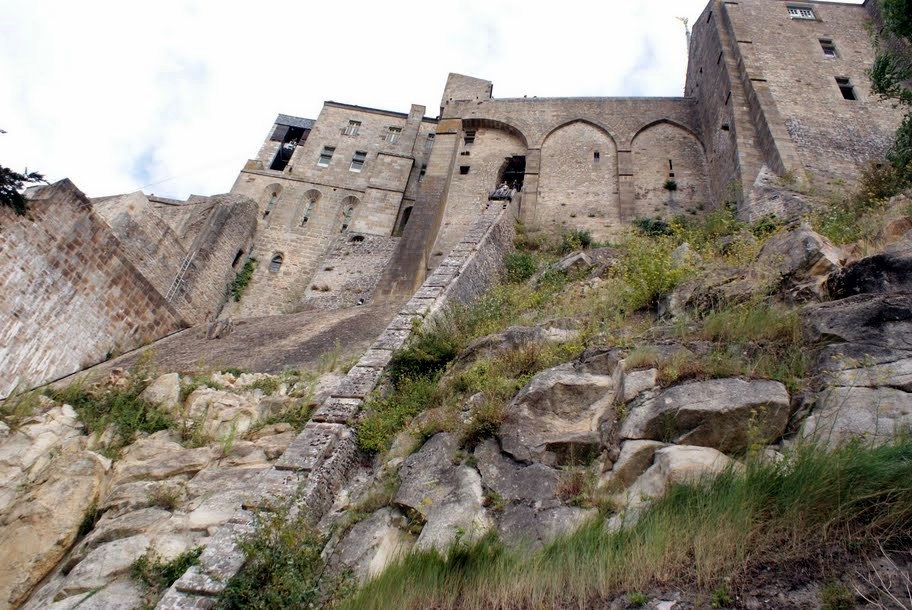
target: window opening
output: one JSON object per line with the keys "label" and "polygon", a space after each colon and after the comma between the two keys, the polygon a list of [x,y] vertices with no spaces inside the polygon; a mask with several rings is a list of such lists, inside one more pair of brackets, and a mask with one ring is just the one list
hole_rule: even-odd
{"label": "window opening", "polygon": [[318,166],[323,167],[328,167],[330,163],[336,147],[324,146],[319,158],[318,162]]}
{"label": "window opening", "polygon": [[470,166],[460,166],[460,173],[461,175],[465,175],[469,174]]}
{"label": "window opening", "polygon": [[270,199],[263,214],[263,218],[267,218],[275,206],[278,198],[278,192],[274,190],[271,194]]}
{"label": "window opening", "polygon": [[[284,171],[288,164],[297,146],[305,140],[310,131],[297,127],[283,126],[279,125],[274,132],[272,139],[281,141],[279,148],[269,168],[270,170],[279,171]],[[281,136],[280,139],[275,136]]]}
{"label": "window opening", "polygon": [[427,135],[427,138],[425,142],[425,152],[429,152],[432,150],[434,142],[435,136],[435,134],[431,133]]}
{"label": "window opening", "polygon": [[821,48],[825,57],[834,58],[838,57],[837,51],[835,46],[832,40],[824,39],[820,39]]}
{"label": "window opening", "polygon": [[413,207],[409,206],[404,209],[402,215],[401,219],[397,228],[393,236],[401,236],[402,233],[409,220]]}
{"label": "window opening", "polygon": [[500,183],[506,183],[511,190],[521,191],[522,189],[525,172],[525,168],[526,160],[525,156],[514,156],[507,158]]}
{"label": "window opening", "polygon": [[854,88],[849,78],[843,77],[836,77],[836,82],[844,99],[853,101],[858,99]]}
{"label": "window opening", "polygon": [[271,259],[270,268],[270,273],[278,273],[283,263],[283,257],[281,254],[277,254]]}
{"label": "window opening", "polygon": [[812,20],[817,19],[812,9],[808,7],[802,7],[790,6],[787,8],[790,18],[795,19],[805,19]]}
{"label": "window opening", "polygon": [[401,135],[402,129],[397,127],[389,127],[388,132],[386,138],[388,142],[393,144],[397,143]]}
{"label": "window opening", "polygon": [[357,136],[361,125],[361,121],[350,120],[347,126],[343,131],[343,135],[350,136]]}
{"label": "window opening", "polygon": [[466,130],[464,137],[464,144],[467,146],[471,145],[474,143],[476,135],[476,130]]}
{"label": "window opening", "polygon": [[351,222],[352,216],[354,211],[353,207],[349,207],[346,211],[343,217],[343,221],[342,226],[340,232],[343,232],[347,230]]}
{"label": "window opening", "polygon": [[360,243],[365,241],[365,237],[362,235],[354,235],[349,239],[349,243]]}
{"label": "window opening", "polygon": [[593,155],[594,162],[595,161],[599,161],[600,159],[600,151],[595,151]]}
{"label": "window opening", "polygon": [[427,165],[423,164],[420,169],[418,180],[419,182],[422,181],[426,174],[427,169]]}
{"label": "window opening", "polygon": [[232,268],[237,268],[237,267],[241,260],[244,253],[243,250],[239,250],[234,258],[232,265]]}
{"label": "window opening", "polygon": [[367,153],[362,151],[356,151],[353,156],[350,166],[350,171],[355,172],[361,172],[363,168]]}

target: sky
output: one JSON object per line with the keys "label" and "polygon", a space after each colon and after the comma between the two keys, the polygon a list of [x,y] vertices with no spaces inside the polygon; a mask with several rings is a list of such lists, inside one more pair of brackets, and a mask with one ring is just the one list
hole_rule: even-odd
{"label": "sky", "polygon": [[695,22],[708,0],[457,0],[448,3],[411,0],[276,0],[261,3],[231,0],[81,0],[0,0],[0,131],[0,164],[18,170],[42,171],[50,182],[67,177],[91,197],[137,191],[184,199],[191,193],[209,195],[228,191],[246,160],[255,156],[278,113],[316,119],[325,99],[404,112],[414,103],[427,106],[427,116],[436,116],[448,72],[457,72],[494,81],[494,97],[551,96],[682,96],[687,56],[684,27],[678,16]]}

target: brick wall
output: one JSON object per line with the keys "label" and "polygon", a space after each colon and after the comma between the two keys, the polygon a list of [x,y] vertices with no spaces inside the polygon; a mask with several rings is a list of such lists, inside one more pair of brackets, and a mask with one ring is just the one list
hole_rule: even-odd
{"label": "brick wall", "polygon": [[30,387],[74,372],[104,359],[109,352],[128,350],[177,330],[186,325],[181,317],[127,258],[122,244],[92,209],[91,203],[70,181],[65,180],[36,192],[28,216],[17,217],[6,209],[0,210],[0,295],[0,363],[0,396],[5,396],[16,387]]}

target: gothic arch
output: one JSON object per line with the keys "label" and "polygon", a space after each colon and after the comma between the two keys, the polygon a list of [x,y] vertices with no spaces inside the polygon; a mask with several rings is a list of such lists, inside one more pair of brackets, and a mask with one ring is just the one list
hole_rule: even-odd
{"label": "gothic arch", "polygon": [[632,144],[640,134],[649,129],[661,124],[667,124],[678,128],[690,134],[700,145],[705,155],[705,147],[702,141],[696,133],[688,127],[672,119],[665,118],[661,118],[645,124],[638,129],[631,140]]}
{"label": "gothic arch", "polygon": [[542,142],[537,206],[529,212],[533,221],[560,231],[571,229],[589,230],[596,239],[606,238],[620,222],[620,202],[618,172],[618,146],[616,140],[605,127],[586,119],[575,119],[564,123],[549,132]]}
{"label": "gothic arch", "polygon": [[540,147],[544,146],[546,141],[556,132],[575,123],[583,123],[588,124],[597,129],[605,133],[614,143],[616,148],[617,146],[618,139],[614,134],[611,129],[598,121],[593,119],[582,117],[578,117],[566,120],[556,126],[546,133],[542,139]]}
{"label": "gothic arch", "polygon": [[702,206],[708,205],[707,174],[704,146],[699,138],[688,128],[672,120],[661,119],[649,123],[638,131],[631,142],[634,201],[634,216],[639,217],[666,217],[695,212]]}
{"label": "gothic arch", "polygon": [[494,129],[506,132],[514,136],[520,140],[525,148],[528,148],[528,139],[522,131],[513,125],[497,119],[481,118],[463,119],[463,130],[484,129]]}

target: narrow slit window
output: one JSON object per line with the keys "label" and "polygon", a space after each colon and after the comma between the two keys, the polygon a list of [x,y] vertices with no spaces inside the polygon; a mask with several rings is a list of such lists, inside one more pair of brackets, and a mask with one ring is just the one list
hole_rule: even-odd
{"label": "narrow slit window", "polygon": [[350,171],[355,172],[361,172],[363,168],[365,161],[367,153],[362,151],[355,152],[350,165]]}
{"label": "narrow slit window", "polygon": [[476,130],[466,130],[464,137],[464,144],[467,146],[474,144],[475,139],[476,135]]}
{"label": "narrow slit window", "polygon": [[854,87],[848,77],[836,77],[836,81],[840,91],[844,99],[854,101],[858,99]]}
{"label": "narrow slit window", "polygon": [[593,160],[596,161],[596,162],[600,160],[600,151],[594,151],[593,156]]}
{"label": "narrow slit window", "polygon": [[394,144],[398,142],[401,135],[402,129],[397,127],[389,127],[388,132],[386,138],[387,142]]}
{"label": "narrow slit window", "polygon": [[832,40],[826,39],[820,39],[820,43],[822,50],[824,56],[830,58],[837,58],[838,54],[835,46]]}
{"label": "narrow slit window", "polygon": [[422,181],[426,174],[427,169],[427,165],[423,164],[421,167],[418,178],[418,182]]}
{"label": "narrow slit window", "polygon": [[328,167],[330,163],[336,147],[324,146],[319,158],[318,162],[318,166],[323,167]]}
{"label": "narrow slit window", "polygon": [[425,152],[429,152],[432,150],[434,142],[435,136],[436,135],[432,133],[427,135],[427,138],[425,142]]}

